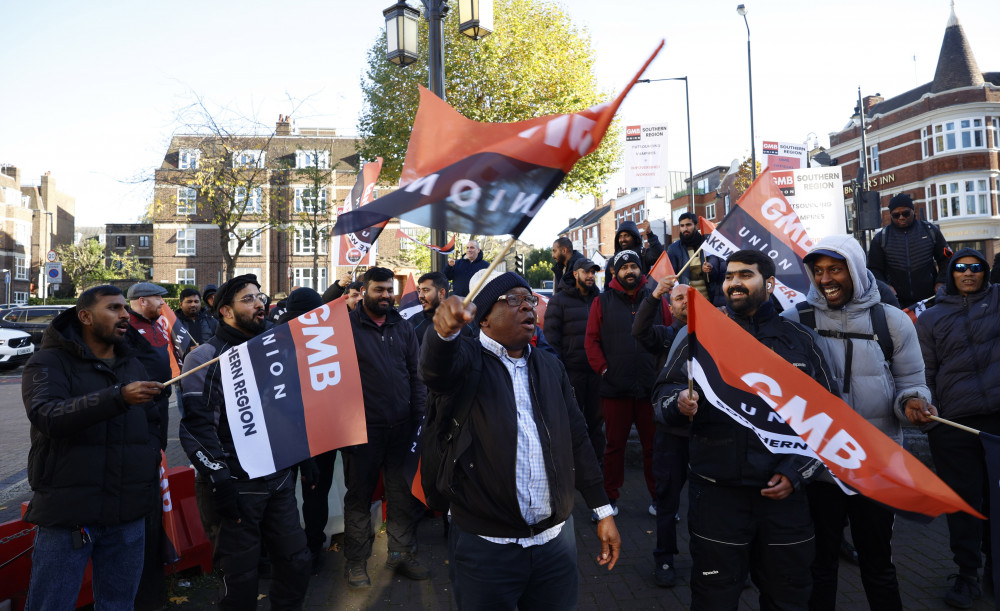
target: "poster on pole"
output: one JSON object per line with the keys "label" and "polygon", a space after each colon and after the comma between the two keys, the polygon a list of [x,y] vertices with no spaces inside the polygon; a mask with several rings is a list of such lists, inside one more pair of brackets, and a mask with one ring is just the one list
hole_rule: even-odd
{"label": "poster on pole", "polygon": [[845,201],[843,195],[842,174],[840,166],[772,171],[773,180],[797,214],[809,237],[815,243],[828,235],[847,234]]}
{"label": "poster on pole", "polygon": [[784,170],[804,168],[808,167],[807,158],[807,146],[802,143],[791,143],[772,141],[762,141],[762,150],[761,169],[768,168],[775,170]]}
{"label": "poster on pole", "polygon": [[627,187],[634,188],[663,186],[668,184],[667,163],[667,139],[668,127],[667,123],[650,124],[629,124],[625,130],[625,176]]}

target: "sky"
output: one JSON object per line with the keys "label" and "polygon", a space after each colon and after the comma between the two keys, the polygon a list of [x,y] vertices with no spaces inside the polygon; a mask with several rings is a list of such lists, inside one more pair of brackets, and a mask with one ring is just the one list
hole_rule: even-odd
{"label": "sky", "polygon": [[[106,0],[84,3],[68,0],[3,1],[0,5],[3,34],[0,38],[0,162],[21,167],[23,184],[36,184],[43,173],[50,170],[59,190],[76,197],[77,226],[134,221],[142,213],[151,191],[149,183],[135,182],[160,164],[172,133],[178,129],[177,112],[200,97],[213,107],[229,107],[271,129],[279,114],[293,113],[299,127],[336,127],[341,135],[355,135],[362,102],[360,87],[367,51],[384,26],[382,12],[393,1],[291,0],[279,3],[250,0],[175,0],[166,4]],[[951,0],[827,0],[751,0],[746,3],[751,39],[754,121],[757,140],[829,143],[829,133],[840,131],[850,119],[859,92],[892,97],[933,79]],[[572,21],[591,35],[598,83],[609,92],[620,91],[662,38],[666,46],[644,76],[650,78],[688,76],[694,173],[750,155],[746,27],[733,2],[713,0],[653,3],[648,0],[575,0],[561,3]],[[687,171],[687,132],[683,81],[637,84],[619,111],[624,123],[668,123],[668,166],[673,171]],[[996,0],[960,0],[954,5],[981,71],[1000,71],[1000,37],[996,36]],[[554,197],[521,237],[541,247],[548,246],[570,217],[578,216],[593,204]],[[606,190],[611,197],[623,181],[620,173],[610,179]]]}

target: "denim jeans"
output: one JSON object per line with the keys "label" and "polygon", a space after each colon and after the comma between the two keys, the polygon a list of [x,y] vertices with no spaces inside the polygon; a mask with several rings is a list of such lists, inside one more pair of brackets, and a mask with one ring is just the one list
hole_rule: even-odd
{"label": "denim jeans", "polygon": [[88,526],[90,537],[79,549],[73,549],[73,535],[78,529],[39,526],[35,537],[27,610],[69,610],[74,609],[88,560],[93,562],[93,592],[96,610],[132,610],[142,570],[144,550],[144,518],[112,526]]}

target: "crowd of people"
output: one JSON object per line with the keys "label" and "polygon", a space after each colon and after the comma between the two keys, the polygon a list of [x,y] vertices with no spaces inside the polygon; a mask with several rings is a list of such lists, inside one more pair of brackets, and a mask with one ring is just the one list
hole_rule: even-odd
{"label": "crowd of people", "polygon": [[[680,495],[688,487],[692,610],[735,609],[744,586],[754,583],[763,609],[834,609],[837,601],[838,555],[849,523],[868,603],[875,610],[903,608],[892,557],[893,511],[860,495],[845,495],[819,461],[793,454],[772,454],[750,430],[711,406],[688,372],[688,287],[692,287],[762,344],[816,380],[885,434],[901,443],[901,425],[917,425],[927,433],[938,475],[978,511],[984,509],[985,458],[976,437],[932,420],[934,415],[999,435],[1000,399],[991,391],[1000,373],[1000,293],[983,254],[968,248],[953,254],[935,225],[916,220],[909,195],[890,200],[891,223],[874,236],[868,255],[851,235],[821,239],[803,259],[813,281],[805,302],[782,312],[774,298],[775,263],[760,251],[740,250],[724,261],[704,254],[695,214],[679,217],[680,237],[665,249],[679,275],[654,280],[647,275],[664,248],[646,223],[621,223],[601,288],[598,266],[561,237],[552,244],[554,291],[542,321],[537,314],[538,297],[522,277],[512,272],[484,274],[488,266],[476,240],[467,242],[465,256],[416,282],[423,311],[404,320],[395,307],[394,271],[372,266],[359,279],[340,277],[323,295],[304,287],[270,300],[253,274],[180,293],[176,317],[192,337],[178,388],[169,387],[172,340],[158,321],[166,291],[153,283],[90,288],[53,322],[23,373],[23,402],[32,426],[28,473],[33,495],[24,519],[38,525],[28,609],[68,608],[76,598],[88,559],[93,562],[94,598],[109,608],[141,608],[162,594],[157,471],[166,439],[167,403],[172,391],[180,411],[180,443],[195,469],[197,504],[220,577],[220,608],[256,609],[262,558],[271,566],[270,604],[273,609],[301,609],[310,577],[323,571],[329,496],[338,451],[343,457],[345,584],[352,588],[371,587],[368,569],[374,542],[370,505],[381,473],[387,502],[387,568],[414,581],[432,576],[417,554],[416,526],[427,510],[412,494],[403,466],[418,428],[425,443],[423,482],[429,505],[445,511],[452,589],[459,608],[575,608],[579,589],[573,505],[578,490],[590,510],[600,544],[596,561],[611,570],[622,552],[615,518],[624,481],[624,452],[632,426],[638,431],[649,512],[657,518],[652,577],[661,588],[676,586]],[[368,443],[325,453],[267,476],[251,478],[242,466],[229,429],[218,354],[344,295],[360,367]],[[983,522],[964,514],[948,515],[950,543],[958,571],[944,602],[967,609],[992,583]],[[926,305],[935,301],[914,323],[898,306]],[[301,515],[294,494],[301,481]]]}

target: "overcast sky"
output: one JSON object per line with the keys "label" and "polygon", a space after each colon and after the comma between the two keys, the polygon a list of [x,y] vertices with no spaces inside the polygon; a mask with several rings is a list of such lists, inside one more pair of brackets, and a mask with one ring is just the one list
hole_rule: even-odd
{"label": "overcast sky", "polygon": [[[144,208],[149,188],[122,184],[160,164],[179,110],[200,95],[213,104],[231,106],[271,127],[279,114],[293,111],[299,126],[330,126],[353,136],[361,106],[360,82],[367,48],[385,25],[381,11],[393,1],[295,0],[279,3],[250,0],[177,0],[165,3],[34,0],[0,4],[4,35],[0,36],[0,161],[21,167],[24,183],[36,183],[43,172],[51,170],[59,188],[76,198],[78,226],[134,221]],[[760,0],[747,3],[753,58],[755,128],[758,139],[803,142],[813,132],[822,146],[849,121],[860,85],[862,93],[891,97],[932,79],[950,9],[948,0],[827,1]],[[563,3],[574,22],[591,32],[600,86],[612,92],[620,89],[662,38],[668,43],[646,75],[651,78],[689,76],[694,169],[698,172],[749,154],[749,111],[747,91],[747,30],[734,2],[713,0],[655,3],[644,0],[575,0]],[[687,171],[687,144],[683,82],[665,82],[636,86],[620,112],[625,122],[668,122],[670,170]],[[955,8],[982,71],[1000,71],[1000,40],[996,28],[996,0],[962,0]],[[556,227],[589,206],[560,200],[550,202],[523,237],[541,246],[550,245]],[[608,184],[609,192],[620,186],[617,176]]]}

